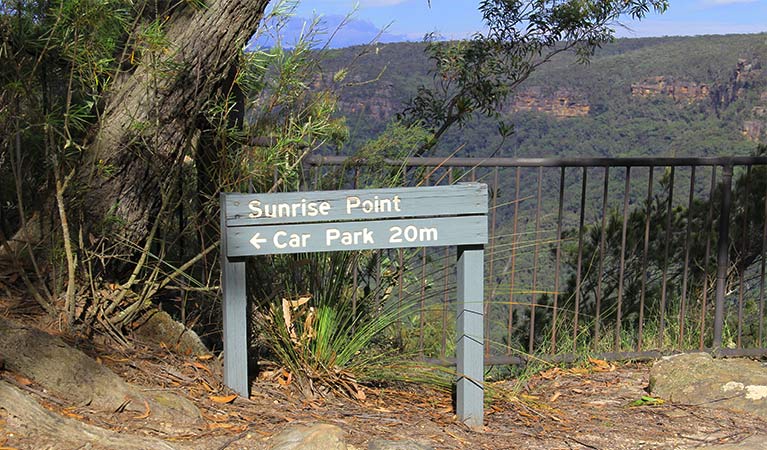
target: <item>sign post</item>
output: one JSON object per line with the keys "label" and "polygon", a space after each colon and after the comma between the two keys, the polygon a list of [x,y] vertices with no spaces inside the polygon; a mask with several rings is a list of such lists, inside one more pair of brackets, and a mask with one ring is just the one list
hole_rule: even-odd
{"label": "sign post", "polygon": [[462,421],[473,426],[481,426],[483,419],[483,309],[484,245],[487,241],[487,186],[479,183],[465,183],[451,186],[263,194],[221,193],[221,258],[223,299],[224,383],[243,396],[248,396],[245,257],[258,255],[458,245],[457,280],[457,414]]}

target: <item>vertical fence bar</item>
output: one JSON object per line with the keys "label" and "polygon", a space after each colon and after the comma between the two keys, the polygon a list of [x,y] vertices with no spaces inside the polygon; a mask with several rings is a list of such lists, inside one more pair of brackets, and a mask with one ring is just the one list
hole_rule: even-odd
{"label": "vertical fence bar", "polygon": [[696,173],[696,166],[691,166],[687,221],[685,235],[685,254],[680,308],[679,315],[679,327],[678,348],[682,350],[685,331],[686,315],[686,307],[688,283],[689,266],[691,226],[693,219],[692,214],[694,198],[694,192]]}
{"label": "vertical fence bar", "polygon": [[515,177],[515,194],[514,201],[513,224],[511,246],[511,265],[509,275],[509,298],[508,311],[507,334],[507,353],[511,353],[511,341],[513,329],[514,291],[516,263],[516,251],[517,239],[518,221],[519,201],[520,183],[521,175],[519,166],[517,166]]}
{"label": "vertical fence bar", "polygon": [[616,318],[614,342],[614,348],[617,352],[620,344],[621,332],[622,310],[622,305],[624,290],[625,260],[628,216],[630,190],[631,166],[626,166],[626,175],[624,197],[620,256],[619,278],[616,311]]}
{"label": "vertical fence bar", "polygon": [[764,197],[763,222],[762,245],[760,271],[759,308],[759,319],[758,342],[758,347],[763,348],[764,344],[763,337],[764,324],[765,278],[765,271],[766,263],[765,259],[767,255],[767,192],[765,192]]}
{"label": "vertical fence bar", "polygon": [[[488,245],[489,247],[489,266],[488,271],[490,279],[493,279],[494,275],[495,234],[496,230],[496,215],[499,177],[499,170],[497,166],[494,169],[492,195],[491,218],[490,232]],[[491,305],[495,298],[486,298],[484,308],[484,333],[485,341],[484,346],[485,356],[490,356],[490,329]]]}
{"label": "vertical fence bar", "polygon": [[[449,286],[450,252],[450,248],[446,246],[444,253],[443,278],[444,276],[443,297],[442,324],[442,330],[440,348],[440,358],[444,360],[446,358],[447,344],[447,330],[449,299]],[[448,185],[453,185],[453,169],[448,167]]]}
{"label": "vertical fence bar", "polygon": [[[357,314],[358,292],[359,275],[358,266],[359,259],[356,256],[352,258],[353,263],[352,272],[353,281],[352,302],[352,317],[356,318]],[[352,189],[357,189],[358,185],[360,170],[360,166],[356,165],[354,168],[354,174],[352,184]],[[354,330],[355,326],[352,326],[352,330]]]}
{"label": "vertical fence bar", "polygon": [[703,281],[701,307],[699,339],[699,349],[703,350],[705,346],[705,325],[708,305],[707,302],[709,286],[708,277],[708,273],[711,245],[711,230],[713,222],[713,215],[714,199],[716,191],[716,176],[717,170],[716,166],[712,166],[711,173],[711,179],[709,195],[709,207],[704,228],[706,235],[706,241],[703,272]]}
{"label": "vertical fence bar", "polygon": [[594,348],[596,349],[599,341],[600,335],[601,303],[602,299],[602,285],[604,265],[605,248],[607,220],[607,209],[609,178],[609,166],[605,166],[603,187],[602,206],[602,213],[599,248],[599,266],[597,274],[597,283],[595,311],[594,338]]}
{"label": "vertical fence bar", "polygon": [[[398,293],[398,311],[403,311],[403,298],[404,264],[404,250],[400,248],[401,249],[397,249],[398,267],[397,275]],[[397,321],[398,323],[398,328],[400,343],[404,345],[404,334],[402,317],[400,316]]]}
{"label": "vertical fence bar", "polygon": [[551,334],[551,354],[555,354],[557,346],[558,310],[558,303],[560,284],[561,258],[562,225],[563,217],[564,190],[565,174],[565,167],[561,167],[559,193],[559,197],[556,242],[555,271],[553,306]]}
{"label": "vertical fence bar", "polygon": [[279,170],[276,166],[273,169],[273,184],[270,190],[270,192],[274,192],[278,187],[279,177]]}
{"label": "vertical fence bar", "polygon": [[728,264],[729,236],[729,222],[732,197],[731,192],[733,169],[732,165],[723,165],[722,200],[719,220],[717,252],[717,269],[716,300],[714,320],[714,330],[713,345],[714,349],[720,349],[722,346],[724,318],[726,283]]}
{"label": "vertical fence bar", "polygon": [[473,427],[481,427],[483,423],[484,376],[483,367],[483,307],[482,309],[484,282],[484,251],[482,246],[459,246],[457,250],[457,276],[456,297],[457,303],[456,320],[457,324],[456,349],[457,363],[456,368],[458,379],[456,383],[456,412],[460,420]]}
{"label": "vertical fence bar", "polygon": [[660,314],[658,340],[658,348],[662,349],[665,339],[665,321],[667,302],[668,264],[670,246],[672,215],[673,196],[675,175],[675,166],[670,167],[670,180],[667,204],[664,253],[662,273],[661,301],[660,308]]}
{"label": "vertical fence bar", "polygon": [[[420,291],[419,324],[419,337],[418,342],[419,352],[419,356],[423,357],[424,355],[426,316],[426,279],[427,275],[426,271],[427,257],[426,247],[421,249],[421,268]],[[425,166],[424,171],[425,175],[421,185],[425,186],[429,186],[429,168]]]}
{"label": "vertical fence bar", "polygon": [[529,333],[528,352],[533,355],[535,336],[535,318],[537,299],[537,284],[538,266],[539,252],[540,230],[540,221],[542,202],[542,183],[543,167],[539,167],[538,171],[537,186],[537,197],[535,223],[533,272],[532,279],[532,287],[530,307],[530,322]]}
{"label": "vertical fence bar", "polygon": [[577,353],[577,342],[579,323],[579,314],[581,298],[582,266],[584,229],[586,190],[587,180],[587,167],[583,167],[582,172],[582,180],[580,204],[580,208],[578,242],[578,250],[576,276],[575,298],[573,328],[573,351]]}
{"label": "vertical fence bar", "polygon": [[321,189],[320,185],[321,173],[321,166],[317,165],[315,166],[314,167],[314,189],[316,190]]}
{"label": "vertical fence bar", "polygon": [[[403,301],[404,269],[404,249],[397,249],[398,267],[397,277],[398,281],[398,311],[403,311]],[[398,327],[400,343],[404,345],[404,333],[402,316],[400,315],[398,319]],[[408,165],[402,165],[402,173],[403,185],[407,185],[408,171]]]}
{"label": "vertical fence bar", "polygon": [[[747,168],[746,179],[747,181],[744,193],[744,203],[742,239],[741,258],[746,254],[747,248],[748,232],[749,210],[749,200],[751,184],[751,168],[750,164]],[[739,271],[738,315],[737,334],[737,348],[742,348],[743,316],[744,290],[744,277],[746,268],[744,264]]]}
{"label": "vertical fence bar", "polygon": [[644,228],[642,261],[639,314],[638,324],[637,351],[641,351],[643,342],[644,318],[644,311],[647,283],[647,268],[649,252],[649,235],[650,229],[653,189],[654,167],[649,166],[648,179],[645,221]]}

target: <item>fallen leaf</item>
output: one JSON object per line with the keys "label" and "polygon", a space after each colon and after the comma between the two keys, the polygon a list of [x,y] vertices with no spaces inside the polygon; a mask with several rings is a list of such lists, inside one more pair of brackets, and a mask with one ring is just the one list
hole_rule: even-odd
{"label": "fallen leaf", "polygon": [[561,395],[561,391],[557,391],[550,397],[549,402],[551,403],[555,402]]}
{"label": "fallen leaf", "polygon": [[664,404],[665,400],[657,397],[647,396],[642,396],[641,398],[633,401],[629,404],[630,407],[651,406],[659,406]]}
{"label": "fallen leaf", "polygon": [[209,423],[208,426],[211,429],[226,429],[228,430],[233,429],[237,427],[237,425],[230,423],[222,423],[216,422],[214,423]]}
{"label": "fallen leaf", "polygon": [[14,373],[13,376],[17,383],[24,386],[28,386],[34,383],[33,382],[33,381],[21,375],[17,374]]}
{"label": "fallen leaf", "polygon": [[590,363],[594,365],[594,370],[602,372],[610,372],[616,370],[616,367],[605,360],[597,359],[589,357],[588,359]]}
{"label": "fallen leaf", "polygon": [[184,363],[185,366],[192,367],[203,370],[207,372],[211,375],[213,375],[213,374],[207,366],[200,362],[195,361],[188,363]]}
{"label": "fallen leaf", "polygon": [[77,420],[81,420],[84,418],[83,416],[73,412],[70,408],[65,408],[62,412],[62,414],[70,418],[76,419]]}
{"label": "fallen leaf", "polygon": [[287,386],[291,384],[292,380],[292,373],[285,371],[284,371],[282,375],[277,379],[278,383],[282,386]]}
{"label": "fallen leaf", "polygon": [[539,376],[544,379],[552,379],[558,376],[562,371],[560,368],[557,367],[541,372]]}
{"label": "fallen leaf", "polygon": [[570,368],[570,373],[577,375],[584,375],[589,373],[589,369],[587,368],[579,367],[575,367],[571,369]]}
{"label": "fallen leaf", "polygon": [[210,354],[205,354],[203,355],[199,355],[197,358],[202,361],[206,361],[212,359],[214,355]]}
{"label": "fallen leaf", "polygon": [[213,401],[213,402],[220,403],[224,404],[233,402],[238,396],[237,394],[230,394],[232,395],[224,396],[209,396],[209,399]]}
{"label": "fallen leaf", "polygon": [[142,415],[134,416],[135,419],[145,419],[149,417],[151,413],[151,409],[147,401],[146,400],[144,401],[145,407],[145,411]]}

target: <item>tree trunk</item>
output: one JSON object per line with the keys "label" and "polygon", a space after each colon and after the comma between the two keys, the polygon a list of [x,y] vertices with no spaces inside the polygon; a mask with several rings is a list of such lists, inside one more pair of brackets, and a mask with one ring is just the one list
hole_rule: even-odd
{"label": "tree trunk", "polygon": [[197,126],[199,115],[211,106],[209,102],[224,83],[241,50],[256,30],[268,0],[210,0],[201,9],[192,5],[196,2],[179,2],[168,11],[164,27],[167,50],[141,55],[142,60],[133,71],[120,73],[112,83],[106,96],[106,103],[93,142],[88,146],[87,159],[78,177],[86,220],[92,233],[116,238],[124,243],[130,242],[140,246],[146,238],[160,207],[163,187],[173,179]]}

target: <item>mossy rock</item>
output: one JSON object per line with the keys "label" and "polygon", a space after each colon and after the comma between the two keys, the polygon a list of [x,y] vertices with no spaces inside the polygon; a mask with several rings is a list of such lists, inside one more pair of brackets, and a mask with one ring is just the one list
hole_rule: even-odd
{"label": "mossy rock", "polygon": [[655,363],[650,372],[650,390],[653,395],[678,404],[707,406],[747,412],[767,419],[767,367],[758,361],[740,358],[726,359],[715,359],[707,353],[694,353],[665,357]]}

